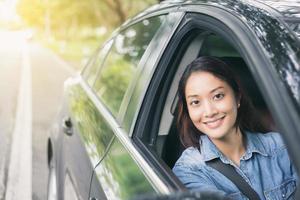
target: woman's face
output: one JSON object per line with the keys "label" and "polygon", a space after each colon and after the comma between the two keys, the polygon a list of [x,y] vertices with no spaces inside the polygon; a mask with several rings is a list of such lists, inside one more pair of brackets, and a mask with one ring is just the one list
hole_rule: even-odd
{"label": "woman's face", "polygon": [[212,74],[208,72],[194,72],[188,79],[186,84],[185,91],[185,96],[187,104],[189,115],[193,123],[198,130],[205,134],[212,139],[223,139],[230,134],[235,132],[236,130],[234,126],[237,116],[238,103],[235,96],[233,89],[224,81],[218,78]]}

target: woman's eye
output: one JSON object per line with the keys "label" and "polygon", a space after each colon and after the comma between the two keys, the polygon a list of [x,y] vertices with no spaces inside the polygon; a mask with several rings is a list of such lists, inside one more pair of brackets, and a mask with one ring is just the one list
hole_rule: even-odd
{"label": "woman's eye", "polygon": [[195,101],[191,101],[190,104],[191,105],[197,105],[201,102],[198,100],[193,100]]}
{"label": "woman's eye", "polygon": [[225,95],[222,93],[218,93],[220,94],[216,94],[214,97],[214,100],[221,100]]}

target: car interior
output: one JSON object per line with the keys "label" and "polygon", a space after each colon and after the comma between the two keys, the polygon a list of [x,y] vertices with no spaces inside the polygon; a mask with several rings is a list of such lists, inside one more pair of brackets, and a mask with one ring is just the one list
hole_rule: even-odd
{"label": "car interior", "polygon": [[275,131],[277,130],[272,117],[261,94],[259,89],[244,60],[232,46],[221,37],[209,32],[205,32],[195,36],[187,47],[178,63],[178,67],[169,89],[164,106],[162,111],[158,133],[156,137],[155,150],[157,155],[171,168],[173,167],[176,161],[180,156],[182,152],[185,148],[181,142],[180,142],[178,130],[176,125],[177,115],[176,111],[177,105],[177,89],[180,78],[183,73],[186,66],[193,60],[201,56],[214,56],[221,59],[232,67],[233,71],[237,74],[246,93],[250,98],[254,106],[257,110],[262,118],[263,122],[270,131]]}

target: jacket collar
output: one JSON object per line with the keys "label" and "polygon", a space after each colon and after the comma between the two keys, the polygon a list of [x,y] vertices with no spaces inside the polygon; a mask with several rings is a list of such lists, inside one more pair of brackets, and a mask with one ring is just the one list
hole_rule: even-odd
{"label": "jacket collar", "polygon": [[[263,143],[259,137],[257,133],[253,133],[245,131],[243,136],[246,136],[246,143],[247,145],[245,154],[241,157],[241,160],[247,160],[251,158],[254,152],[262,155],[264,156],[268,156],[269,155],[266,150]],[[214,144],[209,138],[209,137],[205,135],[201,135],[199,143],[200,143],[200,151],[203,156],[204,162],[212,160],[216,158],[220,158],[224,163],[228,163],[230,162],[217,148]]]}

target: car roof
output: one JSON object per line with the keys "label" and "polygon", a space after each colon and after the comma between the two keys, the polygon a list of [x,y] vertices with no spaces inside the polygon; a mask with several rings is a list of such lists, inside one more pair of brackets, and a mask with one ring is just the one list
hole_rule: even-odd
{"label": "car roof", "polygon": [[296,0],[263,0],[259,1],[271,7],[277,11],[281,14],[282,18],[296,34],[298,37],[299,39],[300,37],[300,1]]}
{"label": "car roof", "polygon": [[232,10],[232,5],[241,6],[246,10],[247,6],[254,8],[257,8],[256,11],[261,12],[269,12],[286,23],[289,28],[300,38],[300,0],[165,0],[158,4],[153,6],[147,9],[139,15],[139,16],[153,12],[162,9],[173,7],[179,7],[187,5],[209,5],[219,7],[226,10]]}

